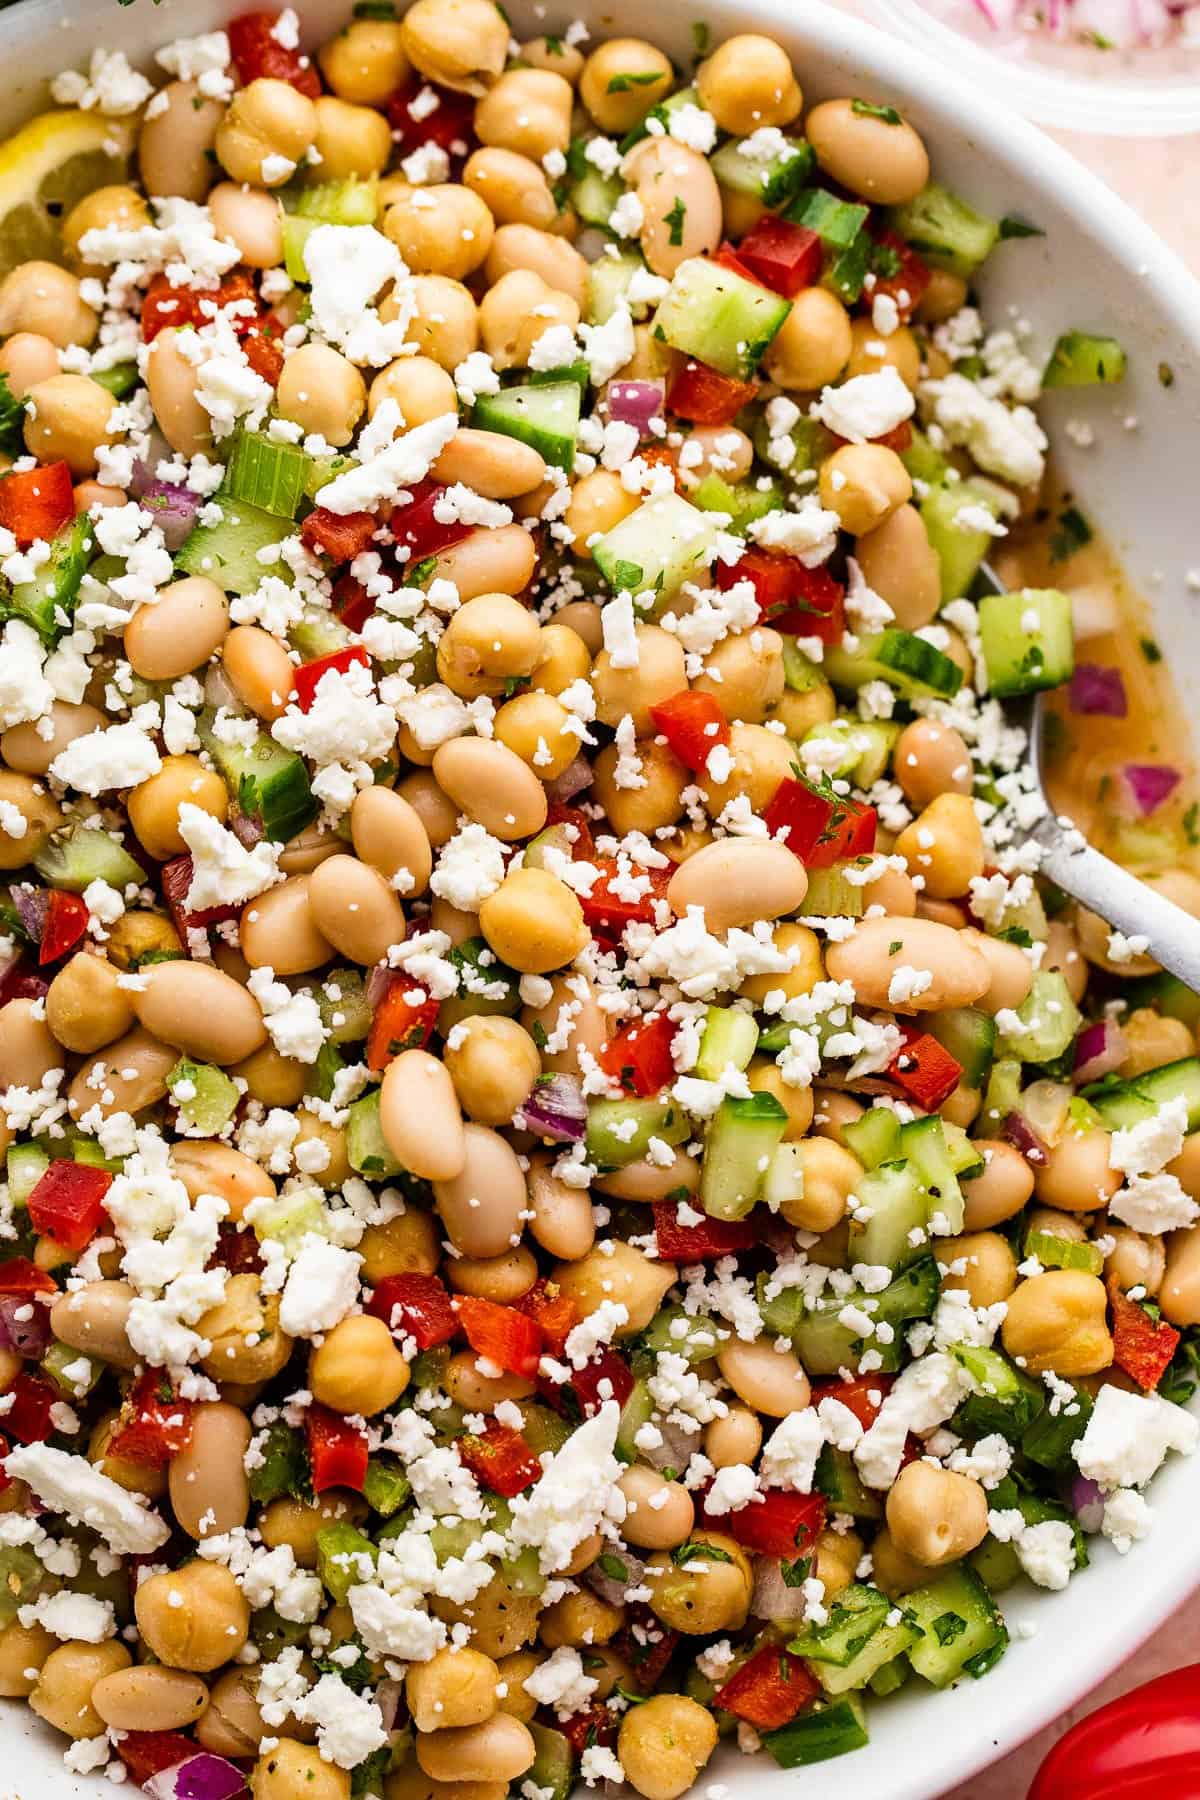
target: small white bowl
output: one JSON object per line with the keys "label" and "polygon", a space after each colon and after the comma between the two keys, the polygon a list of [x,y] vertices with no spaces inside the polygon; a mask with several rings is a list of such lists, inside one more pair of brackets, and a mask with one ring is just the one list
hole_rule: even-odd
{"label": "small white bowl", "polygon": [[[1020,215],[1046,234],[998,247],[981,285],[983,307],[993,325],[1027,318],[1042,352],[1070,326],[1111,332],[1125,344],[1131,363],[1124,386],[1053,394],[1041,408],[1059,463],[1087,516],[1107,535],[1153,609],[1153,629],[1184,695],[1200,693],[1200,599],[1186,583],[1194,559],[1198,564],[1195,474],[1200,435],[1200,287],[1132,211],[1040,132],[997,105],[1003,85],[969,84],[897,40],[811,0],[664,0],[649,13],[643,0],[610,0],[587,18],[597,35],[649,35],[687,71],[694,61],[692,22],[703,17],[715,42],[738,31],[763,30],[788,47],[809,100],[844,93],[897,103],[923,134],[938,178],[988,212]],[[1200,1536],[1195,1527],[1198,1470],[1176,1458],[1153,1484],[1154,1533],[1123,1559],[1106,1543],[1093,1544],[1093,1564],[1058,1595],[1020,1586],[1002,1597],[1014,1640],[1005,1658],[985,1679],[938,1694],[914,1678],[897,1697],[870,1705],[869,1747],[815,1771],[780,1772],[769,1759],[723,1752],[700,1782],[698,1793],[724,1782],[731,1800],[792,1800],[801,1791],[838,1794],[840,1800],[933,1800],[1057,1717],[1131,1654],[1200,1581]],[[98,41],[145,62],[154,46],[219,25],[240,9],[237,0],[175,0],[98,8],[94,0],[23,0],[3,13],[6,83],[0,98],[0,133],[47,104],[45,80],[65,66],[81,66]],[[94,1800],[111,1791],[102,1781],[71,1778],[61,1764],[62,1739],[43,1731],[21,1701],[8,1706],[4,1800]],[[566,29],[581,8],[577,0],[506,0],[517,37]],[[296,0],[308,45],[318,43],[347,19],[348,0]],[[1065,430],[1069,420],[1092,426],[1096,445],[1082,450]]]}

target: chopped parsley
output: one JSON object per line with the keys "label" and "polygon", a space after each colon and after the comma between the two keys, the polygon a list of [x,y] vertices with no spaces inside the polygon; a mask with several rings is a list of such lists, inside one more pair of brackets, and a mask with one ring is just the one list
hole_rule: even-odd
{"label": "chopped parsley", "polygon": [[856,97],[851,103],[851,109],[854,114],[876,119],[890,126],[900,126],[903,122],[900,113],[890,105],[879,105]]}
{"label": "chopped parsley", "polygon": [[1154,639],[1147,636],[1139,637],[1139,644],[1143,655],[1146,661],[1151,664],[1157,664],[1163,660],[1163,654],[1160,647]]}
{"label": "chopped parsley", "polygon": [[998,234],[1000,240],[1028,238],[1046,235],[1042,229],[1016,215],[1008,214],[1000,220]]}
{"label": "chopped parsley", "polygon": [[0,452],[15,458],[25,454],[23,427],[26,415],[25,405],[12,394],[6,373],[0,370]]}
{"label": "chopped parsley", "polygon": [[610,95],[628,92],[635,88],[653,85],[664,78],[657,70],[638,73],[621,73],[610,78],[606,90]]}
{"label": "chopped parsley", "polygon": [[932,1629],[940,1645],[944,1647],[952,1643],[966,1631],[967,1620],[955,1612],[948,1611],[932,1621]]}
{"label": "chopped parsley", "polygon": [[673,208],[665,216],[665,221],[669,227],[669,243],[671,247],[681,247],[683,240],[683,228],[686,217],[687,207],[677,194]]}
{"label": "chopped parsley", "polygon": [[1181,823],[1188,842],[1193,846],[1200,842],[1200,803],[1193,802],[1187,809],[1183,815]]}
{"label": "chopped parsley", "polygon": [[1059,515],[1056,529],[1050,537],[1050,553],[1052,562],[1064,561],[1091,541],[1093,536],[1091,528],[1083,514],[1075,506],[1067,506]]}
{"label": "chopped parsley", "polygon": [[731,1563],[733,1559],[730,1554],[720,1547],[707,1542],[697,1542],[689,1540],[678,1546],[671,1553],[672,1561],[678,1566],[686,1566],[690,1561],[699,1560],[726,1563]]}
{"label": "chopped parsley", "polygon": [[692,22],[691,31],[694,52],[697,58],[701,58],[707,54],[711,43],[711,31],[707,22],[698,20]]}

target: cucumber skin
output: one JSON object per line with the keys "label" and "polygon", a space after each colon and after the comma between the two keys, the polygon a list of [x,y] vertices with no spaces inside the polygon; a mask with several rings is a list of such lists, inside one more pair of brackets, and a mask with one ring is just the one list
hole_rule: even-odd
{"label": "cucumber skin", "polygon": [[535,448],[548,463],[569,472],[573,464],[580,407],[580,387],[574,380],[553,383],[529,384],[502,390],[497,395],[481,396],[476,403],[471,421],[478,427],[514,438]]}

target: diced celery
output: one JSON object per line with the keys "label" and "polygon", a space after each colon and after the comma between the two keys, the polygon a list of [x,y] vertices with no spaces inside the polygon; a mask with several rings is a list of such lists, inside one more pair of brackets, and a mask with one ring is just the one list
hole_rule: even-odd
{"label": "diced celery", "polygon": [[1043,1231],[1031,1231],[1025,1236],[1025,1257],[1033,1257],[1046,1268],[1073,1269],[1099,1276],[1103,1270],[1104,1260],[1103,1252],[1097,1244],[1090,1241],[1078,1242]]}
{"label": "diced celery", "polygon": [[349,226],[374,225],[378,212],[378,180],[373,176],[365,178],[353,175],[343,179],[319,183],[301,189],[295,206],[298,214],[315,222]]}
{"label": "diced celery", "polygon": [[809,884],[801,910],[806,917],[819,918],[856,918],[862,916],[866,905],[863,886],[846,879],[846,863],[835,863],[826,868],[810,869]]}
{"label": "diced celery", "polygon": [[594,1100],[589,1104],[586,1143],[589,1160],[606,1169],[620,1168],[645,1157],[652,1136],[672,1145],[682,1143],[689,1136],[689,1122],[683,1109],[666,1099]]}
{"label": "diced celery", "polygon": [[846,1145],[868,1170],[901,1157],[900,1124],[896,1114],[889,1106],[873,1105],[858,1118],[844,1125],[842,1134]]}
{"label": "diced celery", "polygon": [[376,1087],[351,1105],[346,1129],[348,1159],[355,1172],[374,1180],[386,1180],[400,1173],[402,1168],[387,1144],[380,1121],[380,1090]]}
{"label": "diced celery", "polygon": [[92,1390],[106,1372],[107,1365],[101,1360],[93,1360],[73,1347],[55,1340],[51,1343],[41,1361],[41,1369],[65,1400],[70,1401],[79,1399]]}
{"label": "diced celery", "polygon": [[12,1144],[6,1152],[6,1175],[10,1200],[14,1207],[24,1207],[30,1195],[49,1165],[50,1157],[36,1143]]}
{"label": "diced celery", "polygon": [[243,428],[236,435],[226,469],[226,482],[233,497],[277,517],[293,520],[305,494],[310,472],[310,460],[304,450],[295,445],[273,440],[266,433]]}

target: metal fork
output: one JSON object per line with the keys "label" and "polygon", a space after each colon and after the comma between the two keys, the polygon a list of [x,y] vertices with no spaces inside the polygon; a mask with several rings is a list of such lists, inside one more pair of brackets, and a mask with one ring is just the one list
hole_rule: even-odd
{"label": "metal fork", "polygon": [[[1192,989],[1200,992],[1200,922],[1155,891],[1137,877],[1084,841],[1076,829],[1063,826],[1048,802],[1044,816],[1025,835],[1041,847],[1040,871],[1072,898],[1100,916],[1125,936],[1139,935],[1148,941],[1148,955]],[[1002,703],[1008,722],[1026,733],[1028,761],[1035,775],[1037,791],[1045,798],[1043,775],[1043,708],[1041,695],[1017,697]],[[980,569],[977,591],[1005,592],[1005,586],[985,562]]]}

